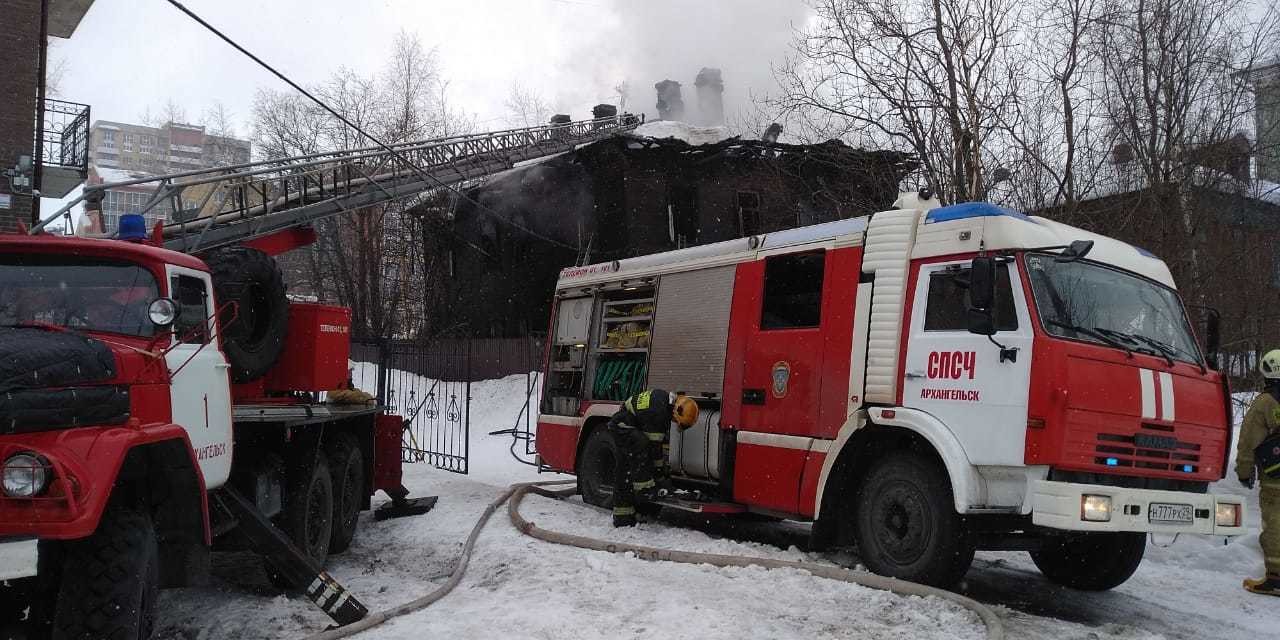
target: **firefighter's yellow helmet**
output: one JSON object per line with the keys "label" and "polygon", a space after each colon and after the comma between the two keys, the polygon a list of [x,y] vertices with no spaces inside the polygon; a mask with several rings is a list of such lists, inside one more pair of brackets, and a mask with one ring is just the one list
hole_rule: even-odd
{"label": "firefighter's yellow helmet", "polygon": [[1263,376],[1268,379],[1280,379],[1280,349],[1273,349],[1265,354],[1262,358],[1260,363],[1259,368]]}
{"label": "firefighter's yellow helmet", "polygon": [[677,394],[672,406],[672,413],[673,419],[682,429],[686,429],[692,426],[696,423],[699,413],[699,408],[695,401],[687,395],[681,394]]}

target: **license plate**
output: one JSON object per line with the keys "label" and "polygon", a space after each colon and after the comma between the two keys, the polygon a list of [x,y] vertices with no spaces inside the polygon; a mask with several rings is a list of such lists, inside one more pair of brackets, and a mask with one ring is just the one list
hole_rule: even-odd
{"label": "license plate", "polygon": [[1194,509],[1190,504],[1150,503],[1149,508],[1149,522],[1154,523],[1183,524],[1194,524]]}

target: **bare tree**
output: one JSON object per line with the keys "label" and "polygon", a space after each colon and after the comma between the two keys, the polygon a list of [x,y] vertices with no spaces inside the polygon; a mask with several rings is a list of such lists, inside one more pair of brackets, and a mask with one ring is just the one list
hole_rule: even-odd
{"label": "bare tree", "polygon": [[[380,73],[364,74],[341,68],[311,91],[356,127],[350,127],[297,93],[259,90],[253,108],[254,138],[260,155],[264,159],[372,147],[377,143],[355,129],[359,129],[385,143],[394,144],[451,135],[468,130],[475,124],[452,109],[434,51],[424,48],[415,37],[401,33],[392,44],[391,54]],[[423,308],[431,295],[428,270],[439,263],[422,249],[422,222],[408,212],[421,197],[348,211],[316,224],[318,243],[285,258],[284,262],[295,287],[324,300],[351,307],[355,334],[365,337],[403,337],[429,330]],[[385,167],[371,166],[364,169],[375,174]]]}
{"label": "bare tree", "polygon": [[520,127],[526,127],[535,126],[547,123],[551,115],[551,107],[537,91],[517,81],[513,83],[504,104],[507,111],[507,120],[511,126]]}
{"label": "bare tree", "polygon": [[817,19],[810,28],[800,32],[795,42],[796,55],[774,70],[781,91],[767,100],[788,122],[788,129],[806,138],[797,128],[820,137],[841,137],[861,146],[881,146],[912,152],[922,161],[922,180],[945,198],[957,200],[986,197],[989,150],[998,147],[999,125],[1015,95],[1009,37],[1018,18],[1013,0],[911,0],[894,4],[876,0],[814,0]]}

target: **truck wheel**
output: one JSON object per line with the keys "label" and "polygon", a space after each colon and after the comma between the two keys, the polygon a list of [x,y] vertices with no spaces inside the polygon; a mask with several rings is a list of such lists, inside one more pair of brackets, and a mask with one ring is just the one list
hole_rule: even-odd
{"label": "truck wheel", "polygon": [[615,466],[620,463],[615,440],[605,427],[598,427],[592,431],[583,447],[581,458],[577,464],[578,489],[585,503],[606,508],[613,508],[613,499]]}
{"label": "truck wheel", "polygon": [[365,476],[364,459],[357,439],[349,433],[339,433],[331,440],[327,451],[331,466],[334,510],[332,532],[328,551],[333,554],[341,553],[349,547],[355,536],[359,515],[365,496]]}
{"label": "truck wheel", "polygon": [[232,381],[236,383],[250,382],[264,375],[276,362],[284,346],[288,320],[288,305],[283,278],[274,258],[261,251],[245,247],[233,247],[214,251],[205,257],[206,263],[210,266],[217,304],[223,308],[219,320],[222,333],[223,349],[230,363]]}
{"label": "truck wheel", "polygon": [[66,543],[61,583],[53,618],[53,639],[109,638],[115,640],[147,639],[152,635],[155,619],[155,605],[159,582],[159,560],[156,536],[150,515],[133,509],[108,507],[95,533],[87,539]]}
{"label": "truck wheel", "polygon": [[[323,566],[327,558],[332,535],[334,507],[332,480],[327,459],[323,452],[317,452],[315,462],[291,479],[287,485],[283,511],[280,516],[279,526],[295,545],[319,565]],[[284,574],[275,570],[268,561],[266,565],[269,577],[275,586],[288,590],[301,590],[309,584],[291,582]]]}
{"label": "truck wheel", "polygon": [[1145,553],[1146,535],[1139,532],[1102,532],[1073,534],[1046,538],[1038,551],[1030,552],[1031,558],[1046,578],[1058,584],[1076,589],[1094,591],[1109,590],[1127,581],[1137,569]]}
{"label": "truck wheel", "polygon": [[885,457],[870,470],[857,495],[855,536],[860,558],[869,569],[878,574],[941,587],[949,587],[959,581],[972,563],[975,548],[959,515],[955,512],[949,480],[938,464],[915,452],[896,452]]}

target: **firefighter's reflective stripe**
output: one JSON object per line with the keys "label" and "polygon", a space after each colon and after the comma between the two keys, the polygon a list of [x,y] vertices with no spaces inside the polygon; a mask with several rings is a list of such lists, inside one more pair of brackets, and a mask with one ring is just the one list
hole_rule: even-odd
{"label": "firefighter's reflective stripe", "polygon": [[660,442],[666,437],[666,433],[654,432],[646,432],[648,439],[652,442]]}
{"label": "firefighter's reflective stripe", "polygon": [[657,486],[653,480],[647,480],[640,482],[633,482],[633,489],[636,491],[641,491],[647,489]]}
{"label": "firefighter's reflective stripe", "polygon": [[613,509],[613,515],[618,516],[635,515],[635,508],[632,506],[615,506]]}

